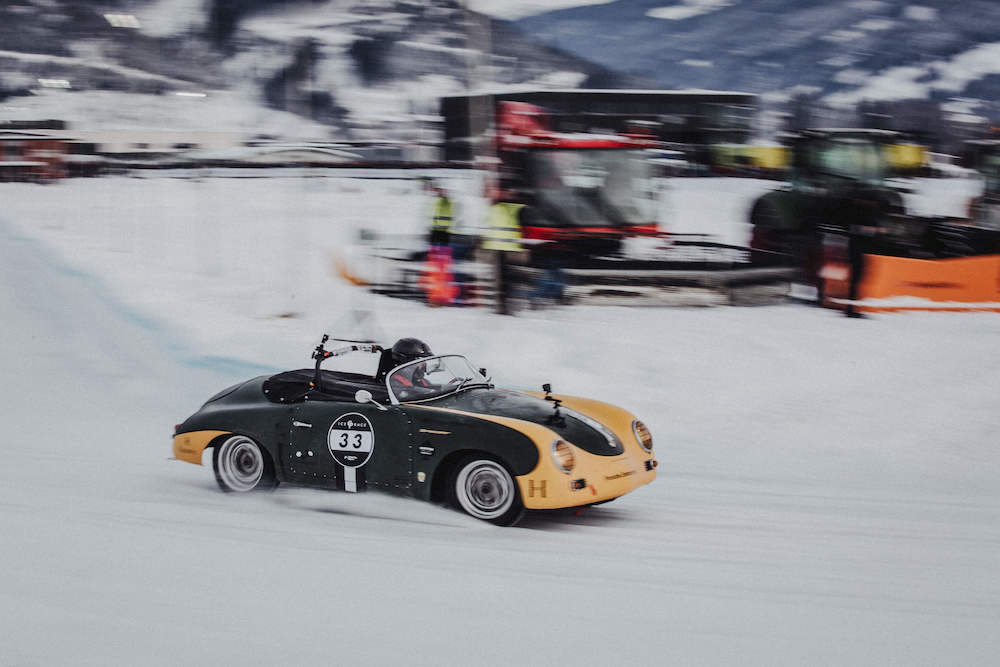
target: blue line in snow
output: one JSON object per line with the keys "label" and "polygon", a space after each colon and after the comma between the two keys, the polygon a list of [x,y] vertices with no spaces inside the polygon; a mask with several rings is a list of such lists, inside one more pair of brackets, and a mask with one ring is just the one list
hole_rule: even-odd
{"label": "blue line in snow", "polygon": [[159,338],[161,347],[178,363],[188,367],[231,373],[264,374],[278,372],[275,367],[217,355],[201,355],[193,353],[187,345],[181,342],[181,336],[172,330],[164,323],[139,311],[115,296],[114,292],[100,276],[82,270],[67,264],[63,257],[39,239],[24,235],[11,226],[6,220],[0,218],[0,231],[12,241],[27,244],[46,263],[58,272],[82,282],[94,295],[114,312]]}

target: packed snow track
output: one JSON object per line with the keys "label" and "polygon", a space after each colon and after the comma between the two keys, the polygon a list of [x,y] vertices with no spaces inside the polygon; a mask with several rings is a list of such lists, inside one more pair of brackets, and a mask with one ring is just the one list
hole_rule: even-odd
{"label": "packed snow track", "polygon": [[[198,280],[182,281],[133,299],[128,286],[144,285],[142,250],[155,238],[175,238],[178,253],[200,254],[197,237],[139,225],[113,249],[101,273],[83,241],[78,256],[59,248],[42,218],[83,185],[49,189],[35,219],[30,206],[39,189],[13,187],[0,226],[0,319],[3,323],[3,482],[0,495],[0,665],[349,664],[488,664],[991,665],[1000,653],[1000,413],[996,408],[1000,315],[884,315],[856,322],[819,309],[793,305],[751,309],[565,309],[506,319],[483,311],[433,309],[381,297],[375,304],[387,337],[414,335],[490,368],[501,384],[535,389],[551,381],[555,390],[606,399],[634,411],[651,427],[660,466],[656,482],[600,508],[529,515],[518,528],[496,528],[443,507],[372,493],[352,495],[291,488],[246,496],[220,493],[210,469],[169,461],[172,427],[222,386],[305,359],[319,332],[311,320],[225,313],[203,326],[236,346],[209,350],[177,313],[199,300]],[[327,277],[332,321],[360,297]],[[228,193],[219,200],[252,222],[253,201]],[[226,292],[205,288],[206,303],[223,303]],[[78,231],[97,203],[84,201]]]}

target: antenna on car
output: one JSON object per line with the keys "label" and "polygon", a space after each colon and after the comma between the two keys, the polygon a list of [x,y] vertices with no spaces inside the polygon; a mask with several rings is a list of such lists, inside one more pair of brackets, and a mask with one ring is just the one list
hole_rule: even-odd
{"label": "antenna on car", "polygon": [[555,424],[561,426],[565,426],[565,420],[559,410],[562,401],[559,399],[551,395],[551,383],[545,383],[541,386],[545,393],[544,400],[551,401],[554,405],[554,413],[546,419],[547,423]]}

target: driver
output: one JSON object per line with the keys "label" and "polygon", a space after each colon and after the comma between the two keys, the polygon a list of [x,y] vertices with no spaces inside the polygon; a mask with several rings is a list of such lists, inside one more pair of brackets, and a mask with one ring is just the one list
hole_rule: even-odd
{"label": "driver", "polygon": [[391,347],[391,355],[394,366],[398,366],[420,358],[433,356],[432,352],[427,344],[420,340],[415,338],[401,338]]}
{"label": "driver", "polygon": [[[417,359],[434,356],[429,346],[421,340],[414,338],[401,338],[391,347],[391,356],[393,368]],[[426,370],[426,363],[418,363],[409,367],[403,372],[395,373],[390,376],[390,383],[394,393],[398,394],[401,389],[427,387],[431,386],[424,377]]]}

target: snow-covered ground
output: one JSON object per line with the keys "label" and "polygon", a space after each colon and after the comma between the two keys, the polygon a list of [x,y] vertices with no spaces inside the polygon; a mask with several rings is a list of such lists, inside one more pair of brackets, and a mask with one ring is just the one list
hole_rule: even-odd
{"label": "snow-covered ground", "polygon": [[[998,314],[883,314],[860,322],[809,306],[698,309],[564,308],[506,318],[475,309],[437,309],[369,295],[335,278],[330,253],[348,252],[359,227],[402,232],[419,229],[424,202],[418,186],[406,178],[324,178],[312,172],[283,172],[263,178],[111,178],[67,181],[53,186],[0,184],[0,319],[3,323],[4,484],[0,485],[0,664],[372,663],[451,664],[746,664],[991,665],[1000,650],[1000,455],[997,448]],[[488,367],[500,384],[592,396],[624,405],[650,424],[661,466],[658,481],[606,506],[528,517],[518,529],[496,529],[444,508],[373,493],[356,496],[288,488],[264,496],[233,497],[217,491],[210,469],[169,461],[171,428],[226,383],[279,368],[303,366],[322,331],[349,334],[352,308],[370,310],[382,341],[411,334]],[[677,231],[711,231],[736,240],[752,199],[773,183],[689,178],[673,182],[665,202]],[[922,200],[927,208],[959,206],[970,183],[949,180]],[[461,193],[472,187],[460,175],[438,174]]]}
{"label": "snow-covered ground", "polygon": [[143,130],[156,132],[173,131],[201,132],[210,131],[225,131],[249,140],[263,132],[289,140],[330,140],[330,128],[288,112],[273,110],[259,104],[252,96],[252,91],[228,90],[197,90],[197,94],[204,97],[172,93],[157,96],[111,91],[74,91],[43,89],[35,92],[30,97],[12,98],[0,106],[0,121],[13,121],[27,117],[60,119],[68,123],[67,135],[73,135],[73,131],[124,131]]}

